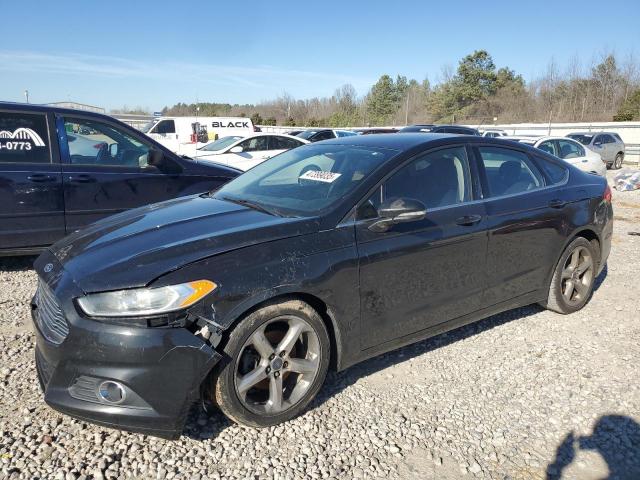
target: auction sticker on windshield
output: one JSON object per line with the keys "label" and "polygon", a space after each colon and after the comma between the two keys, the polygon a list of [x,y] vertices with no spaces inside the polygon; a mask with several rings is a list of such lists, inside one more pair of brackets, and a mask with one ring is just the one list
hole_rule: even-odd
{"label": "auction sticker on windshield", "polygon": [[300,179],[317,181],[327,183],[331,183],[341,176],[341,174],[332,172],[315,170],[311,170],[306,172],[299,177]]}

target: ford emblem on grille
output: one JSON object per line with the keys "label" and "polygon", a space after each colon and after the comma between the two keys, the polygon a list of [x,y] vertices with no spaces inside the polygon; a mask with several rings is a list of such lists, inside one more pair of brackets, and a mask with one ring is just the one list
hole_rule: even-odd
{"label": "ford emblem on grille", "polygon": [[47,263],[44,267],[44,272],[47,273],[51,272],[53,269],[53,264],[51,263]]}

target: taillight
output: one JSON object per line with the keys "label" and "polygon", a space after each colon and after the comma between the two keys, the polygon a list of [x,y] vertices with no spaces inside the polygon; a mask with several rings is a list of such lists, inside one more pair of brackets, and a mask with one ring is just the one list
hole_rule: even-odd
{"label": "taillight", "polygon": [[609,185],[607,183],[603,196],[604,201],[608,203],[611,203],[612,199],[612,191]]}
{"label": "taillight", "polygon": [[94,149],[98,149],[98,150],[102,148],[104,144],[105,143],[97,143],[99,144],[94,144],[93,147]]}

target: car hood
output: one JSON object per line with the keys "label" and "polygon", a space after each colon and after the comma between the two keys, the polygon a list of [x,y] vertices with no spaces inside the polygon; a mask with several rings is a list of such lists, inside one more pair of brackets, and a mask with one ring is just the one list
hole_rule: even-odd
{"label": "car hood", "polygon": [[201,259],[233,250],[270,241],[314,232],[318,230],[318,221],[314,218],[287,218],[275,216],[229,202],[203,195],[180,198],[128,211],[100,221],[74,233],[50,247],[51,251],[80,288],[86,293],[144,286],[164,274]]}

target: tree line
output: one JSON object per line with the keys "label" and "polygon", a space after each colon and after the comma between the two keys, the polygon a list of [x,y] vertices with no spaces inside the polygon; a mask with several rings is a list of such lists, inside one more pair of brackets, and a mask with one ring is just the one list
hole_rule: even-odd
{"label": "tree line", "polygon": [[297,99],[286,93],[275,99],[253,104],[237,104],[202,102],[195,104],[180,103],[163,109],[163,115],[190,116],[197,114],[201,116],[250,116],[255,124],[268,125],[345,127],[358,126],[401,125],[417,123],[455,123],[480,124],[530,122],[575,122],[640,120],[640,66],[633,55],[621,60],[615,53],[605,53],[588,65],[582,65],[578,57],[573,57],[562,70],[552,59],[543,75],[526,82],[521,75],[507,67],[497,67],[491,55],[486,50],[477,50],[462,58],[455,69],[444,67],[437,82],[432,84],[427,77],[421,81],[398,75],[394,78],[387,74],[382,75],[364,96],[359,96],[352,85],[346,84],[337,89],[331,97]]}

